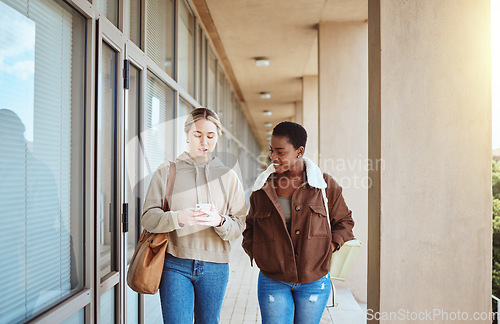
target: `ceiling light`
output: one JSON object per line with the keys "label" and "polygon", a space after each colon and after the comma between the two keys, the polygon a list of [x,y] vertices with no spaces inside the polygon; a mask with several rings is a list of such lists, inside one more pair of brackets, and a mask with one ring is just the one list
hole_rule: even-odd
{"label": "ceiling light", "polygon": [[264,110],[263,113],[265,116],[271,116],[272,114],[272,112],[268,110]]}
{"label": "ceiling light", "polygon": [[257,67],[266,67],[270,65],[270,60],[264,57],[256,57],[255,59],[255,63]]}
{"label": "ceiling light", "polygon": [[265,133],[268,135],[272,135],[272,130],[269,130]]}
{"label": "ceiling light", "polygon": [[267,141],[270,141],[271,139],[271,137],[267,137]]}
{"label": "ceiling light", "polygon": [[272,127],[272,123],[270,122],[266,122],[265,125],[267,127]]}
{"label": "ceiling light", "polygon": [[260,98],[263,99],[269,99],[271,98],[271,94],[268,92],[260,92]]}

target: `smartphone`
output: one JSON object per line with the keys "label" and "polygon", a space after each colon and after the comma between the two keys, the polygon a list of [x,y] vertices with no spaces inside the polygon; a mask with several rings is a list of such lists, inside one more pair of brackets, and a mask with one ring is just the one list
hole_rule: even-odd
{"label": "smartphone", "polygon": [[211,208],[211,204],[207,203],[199,203],[201,204],[196,204],[195,209],[197,211],[199,211],[203,209],[206,210],[210,210]]}

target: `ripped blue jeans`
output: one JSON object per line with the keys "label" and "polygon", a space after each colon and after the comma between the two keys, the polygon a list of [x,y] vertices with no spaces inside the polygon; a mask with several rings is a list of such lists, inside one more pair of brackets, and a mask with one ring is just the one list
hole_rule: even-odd
{"label": "ripped blue jeans", "polygon": [[327,303],[330,292],[330,278],[329,274],[314,282],[302,284],[298,283],[291,283],[273,280],[268,278],[259,272],[258,285],[258,297],[262,320],[262,324],[316,324],[320,323],[321,318]]}

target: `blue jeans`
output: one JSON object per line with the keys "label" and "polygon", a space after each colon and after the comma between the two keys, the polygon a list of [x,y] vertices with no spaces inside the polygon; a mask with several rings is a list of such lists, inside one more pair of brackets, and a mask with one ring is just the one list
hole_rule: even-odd
{"label": "blue jeans", "polygon": [[228,281],[229,271],[228,263],[216,263],[186,259],[177,258],[167,253],[165,259],[163,271],[159,289],[164,323],[169,324],[193,324],[193,314],[196,323],[209,324],[218,323],[220,319],[220,313]]}
{"label": "blue jeans", "polygon": [[291,323],[302,324],[319,324],[327,303],[330,292],[330,278],[329,274],[314,282],[302,284],[298,283],[291,283],[273,280],[268,278],[259,272],[258,285],[258,297],[262,320],[262,324],[276,324],[280,323],[287,324]]}

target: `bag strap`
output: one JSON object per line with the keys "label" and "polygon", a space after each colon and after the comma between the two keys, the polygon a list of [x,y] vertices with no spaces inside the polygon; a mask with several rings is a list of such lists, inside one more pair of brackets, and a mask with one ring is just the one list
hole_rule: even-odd
{"label": "bag strap", "polygon": [[170,162],[169,174],[167,180],[165,197],[163,207],[164,205],[164,211],[170,210],[170,207],[169,202],[171,202],[172,193],[173,189],[173,185],[175,180],[176,170],[176,166],[174,162]]}

